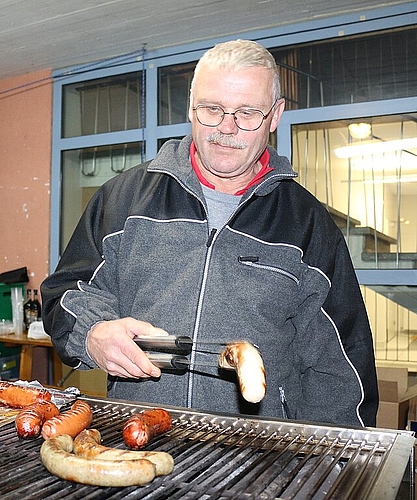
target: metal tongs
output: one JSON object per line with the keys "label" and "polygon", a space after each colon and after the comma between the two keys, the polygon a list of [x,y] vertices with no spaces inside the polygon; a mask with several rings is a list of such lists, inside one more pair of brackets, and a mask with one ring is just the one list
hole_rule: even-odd
{"label": "metal tongs", "polygon": [[[200,362],[193,362],[186,356],[192,353],[194,341],[190,337],[186,336],[166,335],[156,336],[146,336],[133,338],[135,342],[143,350],[151,362],[160,369],[183,371],[187,370],[191,366],[218,367],[218,362]],[[217,341],[217,342],[202,341],[197,343],[200,345],[206,345],[225,346],[226,342]],[[217,356],[221,353],[211,351],[193,350],[196,352],[203,352],[209,354],[216,354]]]}

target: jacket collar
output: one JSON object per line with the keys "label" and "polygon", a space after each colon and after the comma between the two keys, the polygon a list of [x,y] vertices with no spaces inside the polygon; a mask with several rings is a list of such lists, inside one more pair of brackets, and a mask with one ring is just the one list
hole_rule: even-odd
{"label": "jacket collar", "polygon": [[[166,142],[161,148],[154,160],[151,161],[148,167],[148,171],[162,172],[175,177],[182,184],[189,189],[196,193],[201,194],[202,190],[197,176],[191,166],[190,159],[190,148],[192,140],[191,134],[180,140],[173,139]],[[252,187],[245,193],[244,198],[248,197],[254,192],[261,196],[270,193],[282,180],[295,178],[298,174],[293,170],[289,161],[286,157],[278,155],[274,148],[268,146],[268,150],[270,155],[270,166],[272,170],[266,174],[260,183]]]}

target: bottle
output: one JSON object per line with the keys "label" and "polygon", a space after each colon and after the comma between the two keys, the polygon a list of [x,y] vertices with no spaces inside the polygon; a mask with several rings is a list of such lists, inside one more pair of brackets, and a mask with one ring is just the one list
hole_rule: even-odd
{"label": "bottle", "polygon": [[38,299],[38,291],[34,289],[34,295],[30,310],[31,314],[31,323],[35,321],[39,321],[41,318],[41,305]]}
{"label": "bottle", "polygon": [[24,321],[26,330],[28,330],[30,325],[32,321],[31,320],[32,294],[30,289],[27,289],[26,296],[26,302],[25,302],[23,307],[24,313]]}

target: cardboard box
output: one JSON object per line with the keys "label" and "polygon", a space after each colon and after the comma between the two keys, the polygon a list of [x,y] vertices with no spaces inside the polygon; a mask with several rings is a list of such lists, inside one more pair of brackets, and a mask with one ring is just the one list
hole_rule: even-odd
{"label": "cardboard box", "polygon": [[417,396],[417,384],[409,387],[408,382],[408,368],[393,368],[377,367],[378,383],[380,401],[377,416],[377,427],[389,429],[406,429],[408,422],[408,415],[410,404]]}

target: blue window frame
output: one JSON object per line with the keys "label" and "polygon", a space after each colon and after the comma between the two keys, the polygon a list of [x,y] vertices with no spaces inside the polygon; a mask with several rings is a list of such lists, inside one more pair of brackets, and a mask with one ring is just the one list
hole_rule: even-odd
{"label": "blue window frame", "polygon": [[[144,159],[150,159],[156,155],[159,145],[169,137],[180,137],[190,132],[190,124],[186,122],[178,122],[178,118],[171,121],[161,120],[164,111],[158,108],[160,77],[160,69],[193,63],[210,47],[215,44],[236,37],[225,37],[157,51],[149,52],[139,49],[137,54],[131,54],[129,58],[122,57],[60,71],[54,73],[54,95],[51,194],[51,237],[50,260],[51,272],[56,266],[60,257],[61,207],[61,174],[64,153],[68,151],[107,147],[111,145],[142,144],[144,148]],[[65,86],[141,72],[145,73],[143,102],[145,115],[142,121],[147,124],[142,128],[135,128],[68,137],[63,137],[63,100]],[[417,23],[416,2],[364,11],[331,18],[327,18],[240,34],[239,37],[257,40],[268,48],[275,49],[309,43],[411,26]],[[295,123],[306,123],[330,119],[376,114],[382,105],[385,112],[397,113],[415,111],[415,106],[411,97],[386,101],[295,110],[285,111],[278,130],[278,152],[291,157],[291,125]],[[365,285],[366,270],[357,275]],[[395,278],[390,278],[386,271],[380,271],[384,273],[384,282]],[[165,125],[159,123],[173,123]]]}

